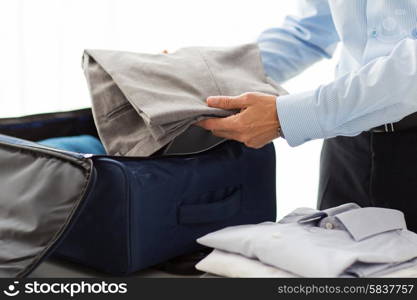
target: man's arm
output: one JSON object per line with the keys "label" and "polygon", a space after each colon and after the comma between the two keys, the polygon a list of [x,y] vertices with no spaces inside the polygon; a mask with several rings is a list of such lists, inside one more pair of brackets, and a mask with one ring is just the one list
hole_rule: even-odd
{"label": "man's arm", "polygon": [[278,83],[282,83],[288,79],[296,75],[314,63],[323,58],[330,58],[334,52],[339,39],[335,29],[328,3],[328,0],[298,0],[299,6],[298,16],[288,16],[280,27],[271,28],[265,31],[259,36],[258,40],[261,56],[266,73]]}
{"label": "man's arm", "polygon": [[[300,0],[300,17],[288,16],[281,27],[269,29],[261,34],[258,40],[262,61],[267,74],[276,81],[280,83],[294,76],[315,62],[324,57],[330,58],[336,47],[338,37],[332,19],[327,0]],[[213,118],[202,121],[196,124],[212,131],[217,136],[240,141],[250,147],[258,148],[283,134],[288,135],[285,131],[281,132],[280,122],[278,117],[288,119],[295,118],[295,116],[277,116],[277,97],[258,93],[247,93],[236,97],[211,97],[207,100],[208,106],[226,109],[241,109],[240,113],[227,118]],[[288,132],[289,137],[293,133]]]}
{"label": "man's arm", "polygon": [[313,139],[322,138],[328,138],[336,136],[354,136],[365,130],[384,124],[398,121],[410,114],[417,111],[417,40],[405,39],[398,43],[389,55],[377,58],[367,64],[355,72],[348,73],[332,82],[309,92],[278,97],[277,103],[281,126],[289,145],[296,146]]}
{"label": "man's arm", "polygon": [[[345,74],[329,84],[321,86],[314,90],[304,93],[280,96],[277,101],[279,122],[286,139],[290,146],[296,146],[313,139],[334,137],[339,135],[346,136],[356,135],[365,130],[384,124],[398,121],[410,114],[417,111],[417,40],[407,38],[399,42],[389,55],[377,58],[364,66],[357,71]],[[251,104],[247,106],[243,105],[243,111],[236,115],[222,119],[212,119],[204,120],[200,125],[207,129],[219,132],[220,136],[229,137],[243,142],[250,141],[249,146],[257,147],[267,142],[264,138],[261,142],[256,137],[259,128],[269,127],[272,133],[274,126],[268,127],[273,119],[268,115],[264,114],[263,105],[257,103],[270,102],[273,96],[265,95],[259,97],[254,93],[250,93],[244,97],[235,97],[239,103],[245,98],[251,97]],[[208,106],[225,108],[224,104],[232,101],[225,101],[218,97],[208,99]],[[255,128],[239,128],[238,124],[247,124],[248,120],[259,118]],[[243,113],[248,109],[244,107],[250,107],[252,112],[250,118]]]}

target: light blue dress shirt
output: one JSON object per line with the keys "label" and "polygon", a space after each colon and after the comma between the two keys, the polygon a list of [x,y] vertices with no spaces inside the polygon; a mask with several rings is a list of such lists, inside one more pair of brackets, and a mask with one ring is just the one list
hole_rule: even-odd
{"label": "light blue dress shirt", "polygon": [[277,97],[277,110],[283,133],[290,146],[296,146],[313,139],[326,138],[337,136],[353,136],[371,128],[387,123],[395,122],[412,113],[417,111],[417,0],[300,0],[300,13],[298,17],[288,16],[282,26],[267,30],[260,35],[258,41],[264,66],[268,75],[280,83],[296,75],[321,58],[330,58],[340,41],[342,48],[341,58],[336,71],[336,79],[332,82],[307,92]]}
{"label": "light blue dress shirt", "polygon": [[240,254],[248,258],[256,259],[267,265],[305,277],[343,277],[350,276],[361,277],[378,276],[403,268],[408,268],[417,264],[417,234],[406,229],[404,214],[400,211],[386,208],[372,207],[360,208],[356,203],[348,203],[339,206],[320,211],[309,208],[298,208],[277,223],[267,222],[227,227],[198,238],[197,242],[206,246],[228,252]]}

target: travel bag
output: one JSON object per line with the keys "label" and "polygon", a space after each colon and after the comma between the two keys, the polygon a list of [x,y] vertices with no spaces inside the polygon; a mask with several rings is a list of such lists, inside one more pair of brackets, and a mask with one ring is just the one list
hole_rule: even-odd
{"label": "travel bag", "polygon": [[276,220],[275,163],[275,151],[272,143],[256,150],[234,141],[226,141],[208,150],[198,153],[183,155],[168,155],[158,152],[149,157],[125,157],[72,152],[39,145],[37,141],[54,137],[74,136],[86,134],[98,137],[91,109],[0,119],[0,243],[8,246],[0,249],[0,277],[26,276],[50,254],[115,275],[128,274],[160,263],[175,257],[201,250],[202,246],[196,243],[197,238],[227,226]]}

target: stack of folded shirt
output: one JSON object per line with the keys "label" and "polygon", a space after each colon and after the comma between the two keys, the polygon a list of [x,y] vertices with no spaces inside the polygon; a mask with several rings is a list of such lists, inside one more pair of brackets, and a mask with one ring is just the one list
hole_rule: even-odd
{"label": "stack of folded shirt", "polygon": [[197,269],[214,274],[229,277],[351,277],[387,276],[417,276],[417,234],[407,230],[402,212],[396,210],[373,207],[361,208],[355,204],[350,203],[322,211],[306,208],[297,209],[277,223],[267,222],[255,225],[245,225],[229,227],[206,235],[196,240],[201,244],[215,249],[212,253],[196,265]]}

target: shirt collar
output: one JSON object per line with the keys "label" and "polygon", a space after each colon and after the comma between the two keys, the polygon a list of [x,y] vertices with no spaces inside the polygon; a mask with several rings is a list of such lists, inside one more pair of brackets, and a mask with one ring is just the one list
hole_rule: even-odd
{"label": "shirt collar", "polygon": [[323,210],[322,211],[311,209],[305,208],[301,208],[297,209],[289,215],[286,217],[294,215],[298,215],[299,217],[297,221],[299,222],[297,223],[308,223],[314,221],[320,221],[322,218],[330,216],[334,216],[340,213],[351,210],[360,208],[361,207],[354,203],[347,203],[342,205]]}
{"label": "shirt collar", "polygon": [[298,213],[297,223],[301,224],[312,223],[319,224],[320,220],[327,217],[333,217],[339,221],[356,242],[374,235],[389,231],[407,229],[403,213],[397,210],[377,207],[368,207],[362,208],[354,203],[348,203],[343,205],[320,211],[314,210],[304,210],[305,213],[309,212],[310,213],[301,217]]}
{"label": "shirt collar", "polygon": [[400,230],[407,229],[403,213],[398,210],[375,207],[367,207],[365,208],[355,209],[335,215],[335,217],[344,225],[346,229],[356,241],[359,241],[374,235],[394,230]]}

